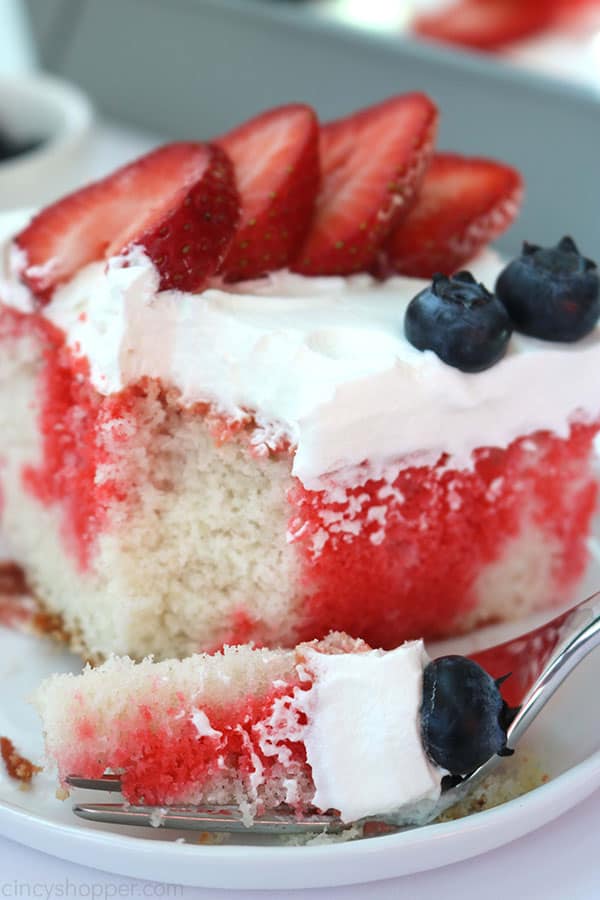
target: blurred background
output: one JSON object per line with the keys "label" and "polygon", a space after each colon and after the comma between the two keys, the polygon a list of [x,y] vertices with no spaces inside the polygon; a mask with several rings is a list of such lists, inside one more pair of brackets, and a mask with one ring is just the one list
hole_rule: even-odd
{"label": "blurred background", "polygon": [[[432,48],[450,48],[465,55],[486,54],[500,65],[523,67],[600,92],[600,0],[211,0],[22,0],[0,0],[0,73],[26,70],[36,63],[79,82],[108,109],[120,111],[119,94],[126,103],[150,58],[165,86],[156,98],[160,104],[183,66],[189,66],[188,79],[204,69],[201,56],[209,52],[215,73],[203,90],[217,88],[226,76],[221,67],[229,63],[229,78],[252,77],[253,72],[236,67],[237,34],[246,36],[250,19],[254,17],[254,28],[273,29],[273,21],[321,24],[323,28],[337,24],[368,34],[380,34],[404,47],[409,42]],[[261,59],[243,60],[260,71]],[[207,41],[218,36],[222,41],[208,48]],[[225,27],[219,31],[213,30],[219,18]],[[285,77],[285,73],[272,71],[272,77]],[[160,123],[161,110],[155,112]]]}
{"label": "blurred background", "polygon": [[600,91],[600,4],[595,0],[407,0],[395,2],[386,0],[308,0],[317,12],[360,27],[400,34],[419,40],[435,41],[468,51],[495,53],[499,61],[540,71],[552,76],[592,86]]}
{"label": "blurred background", "polygon": [[588,181],[598,169],[596,148],[600,142],[600,0],[0,0],[0,151],[0,207],[40,204],[169,138],[210,138],[271,105],[299,100],[313,104],[323,118],[335,117],[394,93],[416,89],[428,92],[442,109],[440,147],[501,158],[522,169],[529,189],[520,222],[509,239],[514,243],[528,232],[553,238],[556,230],[590,234],[600,243],[600,209]]}
{"label": "blurred background", "polygon": [[[432,41],[460,48],[464,51],[494,53],[505,63],[537,69],[553,76],[568,79],[600,89],[600,2],[596,0],[263,0],[275,7],[291,9],[296,14],[339,22],[356,28],[375,31],[415,40]],[[55,68],[61,67],[61,54],[69,54],[69,46],[93,5],[101,13],[105,5],[94,0],[0,0],[0,72],[31,64],[35,52],[28,25],[32,27],[40,58]],[[144,19],[149,7],[161,6],[177,15],[178,0],[124,0],[123,7],[130,7],[134,15]],[[241,4],[257,2],[262,0],[241,0]],[[194,7],[194,0],[189,0],[184,6]]]}

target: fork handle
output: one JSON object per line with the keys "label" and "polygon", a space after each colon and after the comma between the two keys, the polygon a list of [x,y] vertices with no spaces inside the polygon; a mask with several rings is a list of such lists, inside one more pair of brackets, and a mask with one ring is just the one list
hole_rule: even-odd
{"label": "fork handle", "polygon": [[508,743],[511,748],[515,744],[551,698],[566,678],[590,652],[600,645],[600,591],[576,607],[565,616],[556,648],[552,652],[543,670],[527,694],[518,713],[507,732]]}

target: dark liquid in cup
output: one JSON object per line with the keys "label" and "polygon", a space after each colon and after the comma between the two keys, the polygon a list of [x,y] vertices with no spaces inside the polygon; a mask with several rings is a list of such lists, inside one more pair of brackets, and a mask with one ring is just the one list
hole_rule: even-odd
{"label": "dark liquid in cup", "polygon": [[38,148],[43,142],[40,138],[18,139],[12,136],[0,127],[0,163],[28,153]]}

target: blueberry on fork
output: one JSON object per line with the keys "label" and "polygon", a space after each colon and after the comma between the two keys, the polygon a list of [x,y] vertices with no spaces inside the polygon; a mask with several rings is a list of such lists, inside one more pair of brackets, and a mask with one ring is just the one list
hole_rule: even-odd
{"label": "blueberry on fork", "polygon": [[596,263],[580,254],[572,237],[564,236],[555,247],[546,248],[524,242],[521,256],[510,263],[499,276],[496,285],[496,294],[507,310],[517,330],[530,336],[551,341],[570,342],[576,341],[588,334],[595,326],[600,316],[600,283]]}
{"label": "blueberry on fork", "polygon": [[423,699],[420,713],[422,738],[428,756],[453,776],[464,776],[473,772],[494,755],[507,756],[514,752],[507,747],[507,730],[517,711],[510,708],[502,698],[499,688],[504,678],[495,681],[481,666],[466,657],[451,655],[432,660],[425,668],[423,678]]}

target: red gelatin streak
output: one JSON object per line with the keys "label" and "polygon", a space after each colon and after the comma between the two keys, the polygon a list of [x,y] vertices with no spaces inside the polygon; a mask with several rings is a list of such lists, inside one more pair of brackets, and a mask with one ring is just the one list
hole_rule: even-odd
{"label": "red gelatin streak", "polygon": [[[124,463],[126,451],[118,469],[112,463],[117,452],[129,442],[133,443],[136,433],[143,428],[141,402],[146,396],[149,386],[142,381],[113,395],[103,396],[91,384],[87,360],[74,355],[65,342],[64,334],[41,316],[24,316],[7,309],[0,314],[0,336],[31,334],[39,341],[43,352],[44,364],[39,383],[39,428],[42,440],[42,463],[23,467],[22,476],[24,488],[46,506],[60,506],[63,536],[67,547],[83,571],[91,564],[94,542],[108,524],[109,516],[115,505],[129,502],[134,504],[135,478]],[[236,438],[246,442],[250,454],[260,457],[290,452],[287,443],[271,448],[253,441],[254,424],[251,417],[234,421],[218,415],[207,404],[199,404],[188,414],[204,416],[217,445]],[[241,632],[236,622],[235,633]]]}
{"label": "red gelatin streak", "polygon": [[112,448],[126,440],[125,423],[128,429],[136,424],[135,405],[140,388],[131,388],[111,397],[102,397],[90,383],[88,361],[74,356],[65,343],[64,334],[41,316],[27,316],[4,306],[0,311],[0,340],[31,335],[39,344],[44,363],[38,385],[38,423],[42,444],[41,463],[37,465],[24,465],[22,475],[24,488],[46,506],[60,506],[63,536],[67,547],[83,569],[89,564],[93,542],[106,524],[107,516],[113,505],[127,499],[129,492],[125,474],[121,478],[109,477],[97,479],[101,465],[110,462],[111,454],[107,445],[108,431]]}
{"label": "red gelatin streak", "polygon": [[[200,735],[191,720],[192,711],[181,699],[181,705],[156,715],[152,708],[153,700],[139,706],[116,725],[119,735],[100,736],[91,716],[87,716],[77,704],[72,714],[78,721],[76,750],[58,754],[61,779],[74,771],[92,779],[101,776],[107,768],[122,772],[121,778],[124,796],[131,802],[156,805],[184,802],[192,795],[197,796],[206,784],[210,790],[211,782],[238,775],[249,776],[261,767],[266,781],[277,762],[277,757],[266,755],[261,748],[256,726],[269,719],[275,701],[289,696],[291,706],[297,685],[286,684],[258,697],[248,697],[244,702],[230,706],[201,706],[213,729],[222,736]],[[303,742],[285,736],[277,743],[289,751],[289,760],[310,777],[310,771]],[[303,713],[295,713],[299,727],[306,723]],[[302,682],[301,689],[310,689],[310,682]],[[101,747],[107,743],[110,749],[103,753]]]}
{"label": "red gelatin streak", "polygon": [[597,425],[575,424],[567,440],[542,432],[516,441],[506,449],[477,449],[473,471],[448,470],[444,458],[434,467],[412,467],[401,470],[392,484],[376,479],[348,491],[347,503],[329,503],[324,494],[307,491],[298,482],[289,496],[295,511],[289,527],[304,557],[304,585],[309,589],[299,640],[323,636],[333,628],[365,639],[370,645],[390,649],[407,639],[440,637],[456,631],[461,621],[479,602],[473,591],[476,579],[486,566],[500,558],[509,541],[520,536],[524,514],[548,539],[560,542],[560,553],[553,576],[558,596],[545,598],[548,604],[562,600],[582,573],[587,560],[586,542],[599,488],[588,467]]}

